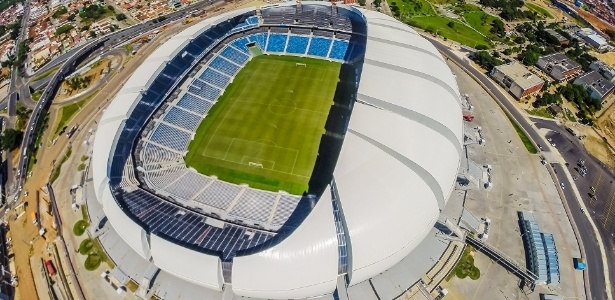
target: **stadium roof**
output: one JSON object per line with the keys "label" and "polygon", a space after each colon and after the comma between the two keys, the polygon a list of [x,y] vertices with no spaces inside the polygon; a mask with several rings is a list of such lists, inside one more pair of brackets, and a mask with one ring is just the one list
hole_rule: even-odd
{"label": "stadium roof", "polygon": [[[454,187],[461,156],[462,124],[460,98],[455,78],[437,49],[409,27],[389,16],[377,12],[337,5],[361,14],[367,23],[367,45],[356,102],[334,174],[348,239],[349,267],[348,274],[352,286],[391,268],[411,252],[431,230]],[[158,237],[147,239],[145,231],[124,214],[111,193],[108,184],[109,157],[114,147],[116,136],[150,79],[141,74],[155,74],[182,46],[186,40],[197,35],[213,23],[252,10],[248,8],[208,19],[179,33],[155,51],[124,85],[102,117],[96,134],[93,159],[93,178],[98,201],[102,203],[110,223],[135,252],[171,274],[214,289],[221,289],[220,259],[209,257],[196,264],[202,254],[186,249]],[[308,216],[293,233],[276,245],[257,253],[233,258],[232,288],[236,295],[276,299],[313,297],[335,291],[338,269],[338,236],[334,221],[331,192],[328,188]],[[332,5],[326,2],[301,2],[305,5]],[[287,6],[295,3],[283,3],[275,6]],[[174,260],[183,256],[181,264]]]}

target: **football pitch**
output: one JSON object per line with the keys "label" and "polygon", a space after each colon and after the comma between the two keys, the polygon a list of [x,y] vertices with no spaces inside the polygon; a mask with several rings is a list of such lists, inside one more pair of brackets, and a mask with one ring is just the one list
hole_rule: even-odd
{"label": "football pitch", "polygon": [[214,175],[225,181],[240,184],[247,184],[252,187],[272,191],[283,190],[292,194],[300,194],[308,190],[308,185],[317,156],[321,137],[325,130],[325,124],[332,104],[341,67],[340,63],[308,58],[285,56],[262,55],[253,58],[237,75],[199,126],[192,141],[189,146],[185,161],[188,166],[205,175]]}

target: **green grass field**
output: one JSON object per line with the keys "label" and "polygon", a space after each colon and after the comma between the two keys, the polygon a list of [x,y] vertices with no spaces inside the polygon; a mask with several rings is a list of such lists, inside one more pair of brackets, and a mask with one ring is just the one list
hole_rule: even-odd
{"label": "green grass field", "polygon": [[545,9],[535,4],[526,2],[525,5],[530,9],[537,12],[543,16],[548,18],[552,19],[554,18],[552,14],[551,14]]}
{"label": "green grass field", "polygon": [[[443,37],[474,48],[479,45],[483,45],[489,48],[493,48],[489,39],[481,35],[473,29],[457,21],[450,18],[439,16],[430,16],[426,17],[413,17],[408,24],[422,28],[427,31],[436,32]],[[447,24],[452,21],[455,22],[454,28],[447,26]]]}
{"label": "green grass field", "polygon": [[468,24],[475,29],[484,35],[489,37],[493,39],[497,39],[497,36],[490,32],[492,26],[492,22],[497,18],[484,12],[480,11],[468,12],[463,15]]}
{"label": "green grass field", "polygon": [[[341,64],[322,60],[285,56],[270,56],[262,55],[254,58],[241,70],[198,127],[194,139],[189,146],[185,161],[187,165],[206,175],[214,175],[222,180],[239,184],[245,183],[255,188],[272,191],[283,190],[292,194],[300,194],[308,190],[308,185],[316,159],[321,136],[325,131],[324,127],[332,104],[340,70]],[[296,63],[307,64],[301,67]]]}

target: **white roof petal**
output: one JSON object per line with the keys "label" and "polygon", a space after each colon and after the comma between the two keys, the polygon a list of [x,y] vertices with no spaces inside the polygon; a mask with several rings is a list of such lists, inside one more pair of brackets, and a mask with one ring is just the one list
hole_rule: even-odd
{"label": "white roof petal", "polygon": [[[236,295],[271,299],[292,299],[308,297],[310,295],[319,295],[331,293],[335,290],[338,270],[338,246],[333,216],[330,189],[327,189],[310,214],[294,232],[279,244],[256,254],[242,257],[235,257],[233,265],[233,291]],[[264,270],[258,273],[254,270]]]}

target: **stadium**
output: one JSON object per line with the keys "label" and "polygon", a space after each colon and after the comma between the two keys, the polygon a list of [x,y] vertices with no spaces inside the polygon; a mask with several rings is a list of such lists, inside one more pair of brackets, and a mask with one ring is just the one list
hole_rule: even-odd
{"label": "stadium", "polygon": [[[159,46],[125,83],[104,112],[96,131],[91,169],[95,195],[118,241],[129,246],[131,254],[153,269],[197,289],[199,299],[244,297],[269,299],[336,298],[342,293],[359,300],[366,289],[379,289],[381,298],[395,298],[418,282],[442,254],[449,244],[438,239],[434,225],[441,220],[455,186],[462,154],[462,125],[460,96],[454,76],[436,48],[409,27],[384,14],[344,5],[310,1],[241,9],[210,18],[181,31]],[[101,237],[103,246],[125,275],[140,283],[140,295],[147,295],[150,276],[139,277],[120,261]],[[460,211],[447,212],[447,218],[458,218]]]}

